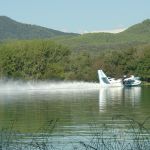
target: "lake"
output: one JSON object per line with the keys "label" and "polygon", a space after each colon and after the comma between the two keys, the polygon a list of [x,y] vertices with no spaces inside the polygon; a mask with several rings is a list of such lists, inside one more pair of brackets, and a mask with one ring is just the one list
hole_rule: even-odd
{"label": "lake", "polygon": [[[4,141],[2,138],[3,143],[13,141],[18,141],[23,143],[24,149],[30,148],[24,145],[32,142],[32,149],[40,149],[37,143],[48,143],[50,148],[67,149],[85,149],[85,143],[87,143],[95,146],[96,142],[91,140],[96,135],[105,138],[111,137],[112,140],[119,132],[119,137],[114,139],[120,139],[125,138],[124,141],[128,140],[132,141],[130,134],[136,132],[139,127],[136,121],[142,123],[147,118],[143,126],[149,131],[150,123],[149,119],[150,113],[150,87],[148,86],[125,88],[118,88],[100,89],[98,83],[76,82],[49,82],[51,81],[40,82],[4,81],[0,81],[0,122],[1,136],[3,133]],[[8,141],[3,131],[12,138]],[[110,139],[105,142],[110,145]],[[149,134],[144,136],[150,138]],[[146,133],[142,130],[143,134],[147,134],[147,130]],[[11,144],[7,147],[11,147]]]}

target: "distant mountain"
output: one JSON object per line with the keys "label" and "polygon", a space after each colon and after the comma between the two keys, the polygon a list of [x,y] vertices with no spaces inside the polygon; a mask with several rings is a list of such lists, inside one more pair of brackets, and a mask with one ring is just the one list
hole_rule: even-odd
{"label": "distant mountain", "polygon": [[4,40],[19,39],[41,39],[50,38],[58,43],[65,45],[72,49],[76,51],[86,51],[94,53],[96,52],[100,52],[106,50],[121,50],[140,45],[150,43],[150,19],[148,19],[138,24],[134,25],[130,27],[124,31],[119,33],[101,33],[103,32],[97,33],[78,34],[74,33],[67,33],[35,25],[25,24],[17,22],[5,16],[0,16],[0,41]]}
{"label": "distant mountain", "polygon": [[17,22],[13,20],[12,19],[5,16],[0,16],[0,40],[17,39],[31,39],[50,38],[60,36],[69,36],[76,35],[78,34],[71,33],[67,33],[51,29],[50,29],[43,27],[35,25],[25,24]]}
{"label": "distant mountain", "polygon": [[77,51],[80,50],[93,52],[97,52],[105,50],[120,50],[125,49],[129,47],[136,46],[143,44],[146,44],[150,42],[150,19],[147,19],[141,23],[134,25],[130,27],[126,30],[122,32],[114,34],[112,33],[89,33],[71,37],[65,38],[60,37],[56,38],[53,39],[57,41],[58,42],[64,44],[71,47],[73,49]]}

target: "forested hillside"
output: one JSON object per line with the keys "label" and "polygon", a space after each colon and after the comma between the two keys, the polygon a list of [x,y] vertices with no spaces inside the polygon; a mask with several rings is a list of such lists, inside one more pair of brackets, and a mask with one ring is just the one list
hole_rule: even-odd
{"label": "forested hillside", "polygon": [[112,34],[114,33],[91,33],[75,36],[66,38],[60,37],[54,38],[54,40],[61,44],[67,45],[68,46],[72,49],[76,51],[87,51],[93,53],[93,52],[95,53],[104,51],[109,50],[120,50],[127,49],[131,47],[142,45],[146,45],[145,44],[150,42],[150,20],[148,19],[140,23],[135,25],[120,33]]}
{"label": "forested hillside", "polygon": [[[0,78],[10,78],[28,80],[75,80],[94,81],[98,81],[97,72],[98,69],[102,69],[110,76],[117,77],[121,77],[124,75],[130,75],[132,74],[140,76],[144,81],[150,81],[150,20],[146,20],[129,28],[123,32],[115,34],[105,33],[92,33],[80,35],[76,34],[70,34],[57,31],[37,26],[22,24],[12,20],[6,17],[0,17],[0,40],[2,40],[0,43]],[[31,39],[29,40],[13,40],[15,39]]]}
{"label": "forested hillside", "polygon": [[64,45],[77,52],[79,51],[83,51],[93,53],[97,55],[97,53],[104,51],[115,50],[121,50],[128,49],[131,47],[137,46],[144,45],[150,42],[150,19],[145,20],[141,23],[134,25],[130,27],[126,30],[120,33],[115,34],[111,33],[91,33],[83,34],[67,33],[38,26],[34,25],[25,24],[17,22],[7,17],[1,15],[0,20],[0,41],[6,40],[23,39],[51,39],[60,44]]}
{"label": "forested hillside", "polygon": [[20,23],[13,20],[5,16],[0,16],[0,41],[4,40],[21,39],[42,39],[55,37],[60,36],[65,36],[78,35],[76,34],[70,33],[66,33],[55,30],[42,27],[34,25]]}
{"label": "forested hillside", "polygon": [[94,81],[98,81],[97,72],[98,69],[102,69],[110,76],[117,77],[121,77],[126,74],[127,76],[132,74],[140,76],[144,81],[150,81],[150,45],[146,45],[141,47],[140,49],[130,48],[123,51],[115,51],[105,52],[101,53],[96,56],[90,55],[89,53],[85,52],[74,53],[66,47],[60,45],[48,40],[32,40],[28,41],[19,41],[11,42],[0,44],[0,77],[4,78],[8,77],[9,78],[31,80],[71,80]]}

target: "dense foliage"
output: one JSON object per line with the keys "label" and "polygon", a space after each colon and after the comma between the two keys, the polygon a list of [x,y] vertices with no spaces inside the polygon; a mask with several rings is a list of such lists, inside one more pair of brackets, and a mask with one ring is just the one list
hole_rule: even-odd
{"label": "dense foliage", "polygon": [[2,77],[15,78],[19,78],[27,80],[38,79],[43,80],[47,79],[56,80],[75,80],[94,81],[98,81],[97,74],[97,70],[101,68],[110,76],[117,77],[121,77],[125,74],[128,75],[132,74],[140,76],[144,81],[150,81],[150,45],[146,45],[139,48],[130,48],[123,51],[107,51],[99,54],[95,56],[90,54],[86,52],[75,53],[70,50],[66,47],[60,45],[48,40],[31,40],[29,41],[16,41],[4,43],[0,43],[0,76]]}
{"label": "dense foliage", "polygon": [[104,53],[103,57],[102,55],[101,55],[96,58],[94,62],[95,69],[97,69],[100,67],[106,71],[106,73],[112,76],[117,77],[123,77],[123,75],[133,75],[140,76],[142,80],[146,81],[150,81],[150,44],[149,46],[145,46],[142,50],[139,50],[135,48],[131,48],[123,51],[113,51],[108,53]]}
{"label": "dense foliage", "polygon": [[19,41],[7,43],[0,46],[0,72],[2,77],[20,78],[27,79],[43,79],[56,78],[63,79],[65,75],[64,76],[65,70],[65,65],[67,65],[67,60],[70,53],[68,49],[54,43],[50,41],[39,41],[33,40],[35,41]]}

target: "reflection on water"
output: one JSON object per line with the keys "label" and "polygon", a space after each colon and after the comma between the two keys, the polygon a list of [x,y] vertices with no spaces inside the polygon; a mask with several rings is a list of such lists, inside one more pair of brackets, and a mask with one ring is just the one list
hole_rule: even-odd
{"label": "reflection on water", "polygon": [[64,91],[51,92],[45,91],[39,91],[11,92],[5,92],[0,94],[0,128],[5,127],[9,127],[11,120],[15,120],[15,128],[24,132],[35,132],[45,124],[52,119],[59,119],[58,127],[57,129],[62,132],[66,134],[70,133],[74,131],[80,132],[81,131],[85,131],[84,127],[87,126],[86,124],[91,122],[92,118],[94,113],[95,115],[98,111],[98,107],[97,102],[98,91],[89,90],[85,91],[80,89],[80,90],[76,91],[78,90],[73,91],[69,90],[68,92]]}
{"label": "reflection on water", "polygon": [[115,88],[101,88],[99,91],[99,110],[101,111],[105,111],[106,109],[107,104],[110,103],[111,103],[111,105],[116,101],[120,103],[121,98],[123,95],[123,88],[121,87],[117,87]]}
{"label": "reflection on water", "polygon": [[130,103],[132,106],[133,107],[140,102],[141,98],[141,87],[116,87],[112,88],[101,88],[99,91],[99,111],[102,112],[107,111],[106,106],[111,105],[117,105],[115,104],[123,105],[123,103]]}
{"label": "reflection on water", "polygon": [[[54,143],[60,142],[61,144],[64,140],[64,146],[67,143],[72,143],[80,140],[82,141],[85,137],[89,137],[91,133],[90,128],[90,124],[93,123],[97,125],[95,126],[101,127],[103,123],[108,123],[110,128],[112,121],[112,116],[116,114],[123,114],[127,116],[133,117],[136,119],[141,118],[142,120],[150,114],[150,108],[149,110],[150,102],[149,98],[150,96],[150,92],[149,94],[150,87],[141,87],[123,88],[119,88],[99,89],[99,85],[94,83],[79,82],[69,83],[58,83],[56,84],[48,82],[49,83],[40,82],[42,83],[34,83],[10,82],[5,84],[3,83],[0,84],[0,129],[5,128],[10,128],[12,120],[14,120],[14,124],[13,126],[14,130],[18,130],[22,133],[33,133],[37,135],[38,139],[42,131],[38,130],[45,126],[48,121],[58,119],[58,121],[55,129],[53,132],[54,138],[53,136]],[[125,122],[120,120],[116,122],[118,125]]]}
{"label": "reflection on water", "polygon": [[[84,135],[89,133],[89,123],[94,121],[99,124],[103,121],[109,120],[115,114],[125,114],[129,116],[131,115],[135,117],[140,116],[146,116],[150,113],[149,104],[150,106],[149,95],[149,87],[145,88],[138,87],[126,88],[121,88],[99,89],[98,84],[92,83],[81,82],[67,83],[57,83],[56,85],[49,83],[30,83],[30,87],[27,83],[18,83],[12,83],[6,84],[2,91],[2,85],[0,85],[0,128],[5,127],[9,127],[11,121],[15,118],[15,124],[14,128],[23,132],[36,132],[40,128],[48,121],[52,119],[59,119],[56,132],[62,134],[84,134]],[[8,85],[10,84],[10,88]]]}
{"label": "reflection on water", "polygon": [[141,97],[141,87],[128,87],[130,88],[125,88],[124,90],[125,100],[127,96],[129,99],[130,97],[132,104],[132,106],[135,106],[135,104],[140,103]]}

